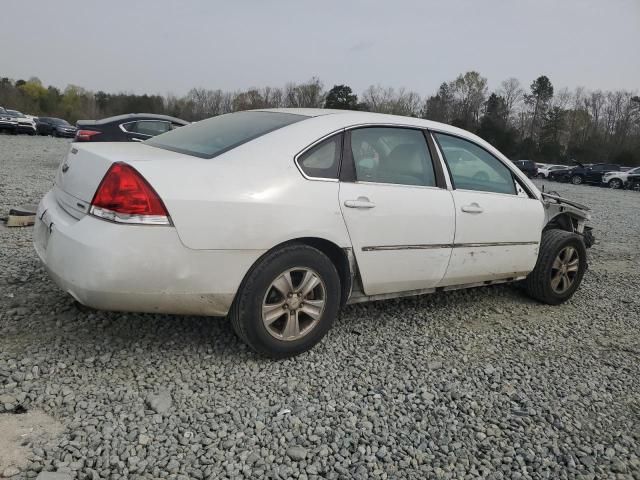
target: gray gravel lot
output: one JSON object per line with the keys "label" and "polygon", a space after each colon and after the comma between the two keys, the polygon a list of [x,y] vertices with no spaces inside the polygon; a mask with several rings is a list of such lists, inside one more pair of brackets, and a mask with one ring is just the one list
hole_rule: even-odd
{"label": "gray gravel lot", "polygon": [[[347,478],[640,479],[640,193],[585,186],[544,183],[559,193],[591,206],[597,244],[590,251],[590,268],[579,291],[570,302],[557,308],[538,304],[508,285],[346,307],[326,339],[310,352],[291,360],[273,361],[256,356],[236,339],[228,323],[220,319],[98,312],[78,307],[47,278],[31,245],[31,228],[0,230],[0,412],[21,407],[47,412],[63,424],[64,432],[54,440],[30,442],[34,454],[16,478],[34,478],[42,470],[69,471],[74,478],[299,478]],[[36,202],[50,187],[55,169],[70,145],[66,139],[0,135],[0,216],[15,204]]]}

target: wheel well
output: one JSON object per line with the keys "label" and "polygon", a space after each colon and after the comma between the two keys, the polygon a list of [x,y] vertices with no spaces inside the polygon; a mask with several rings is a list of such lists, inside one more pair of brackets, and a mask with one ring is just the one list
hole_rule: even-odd
{"label": "wheel well", "polygon": [[[355,270],[352,275],[351,261],[345,250],[334,243],[325,239],[314,237],[300,237],[302,238],[293,239],[279,244],[271,248],[256,260],[246,273],[237,291],[239,291],[250,273],[262,259],[267,254],[284,246],[292,244],[302,244],[310,246],[319,250],[329,258],[337,269],[341,283],[341,307],[345,305],[351,292],[353,280],[355,277]],[[357,269],[354,262],[353,270]]]}
{"label": "wheel well", "polygon": [[[345,250],[334,243],[325,239],[314,237],[302,237],[285,243],[299,243],[308,245],[317,249],[324,253],[332,262],[336,268],[340,277],[341,283],[341,306],[344,306],[350,294],[352,286],[352,271],[349,259]],[[273,248],[279,248],[282,245]]]}
{"label": "wheel well", "polygon": [[571,233],[575,232],[575,227],[571,217],[568,214],[564,213],[556,216],[545,226],[544,231],[548,230],[557,229],[566,231]]}

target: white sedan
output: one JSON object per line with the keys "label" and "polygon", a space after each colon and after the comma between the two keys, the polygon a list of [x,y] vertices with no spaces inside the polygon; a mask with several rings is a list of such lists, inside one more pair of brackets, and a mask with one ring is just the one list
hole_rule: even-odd
{"label": "white sedan", "polygon": [[313,109],[281,109],[239,112],[207,119],[140,143],[73,143],[57,173],[54,185],[39,204],[34,235],[35,248],[54,281],[80,303],[97,309],[220,316],[228,315],[237,334],[256,351],[275,357],[291,356],[309,349],[325,335],[343,304],[493,284],[519,281],[531,296],[550,305],[568,300],[579,286],[587,265],[586,247],[591,243],[586,207],[540,192],[527,177],[497,150],[468,131],[426,120],[370,113]]}
{"label": "white sedan", "polygon": [[602,183],[607,185],[613,189],[619,189],[624,188],[627,183],[628,179],[630,175],[640,175],[640,167],[636,167],[625,171],[613,171],[604,173],[602,179]]}

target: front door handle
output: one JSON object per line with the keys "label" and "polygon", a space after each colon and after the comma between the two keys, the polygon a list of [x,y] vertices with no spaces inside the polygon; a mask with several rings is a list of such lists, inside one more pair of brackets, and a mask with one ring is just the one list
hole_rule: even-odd
{"label": "front door handle", "polygon": [[468,205],[465,205],[461,207],[461,211],[468,213],[482,213],[483,211],[482,207],[480,207],[478,203],[475,202]]}
{"label": "front door handle", "polygon": [[371,202],[367,197],[359,197],[355,200],[346,200],[344,203],[345,207],[351,208],[364,209],[370,209],[375,207],[375,203]]}

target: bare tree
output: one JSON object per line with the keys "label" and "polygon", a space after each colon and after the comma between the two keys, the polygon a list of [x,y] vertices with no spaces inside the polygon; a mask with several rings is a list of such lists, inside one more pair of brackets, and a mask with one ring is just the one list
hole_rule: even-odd
{"label": "bare tree", "polygon": [[506,107],[507,120],[521,104],[524,98],[524,89],[522,88],[519,80],[513,77],[511,77],[503,81],[497,93],[504,98]]}

